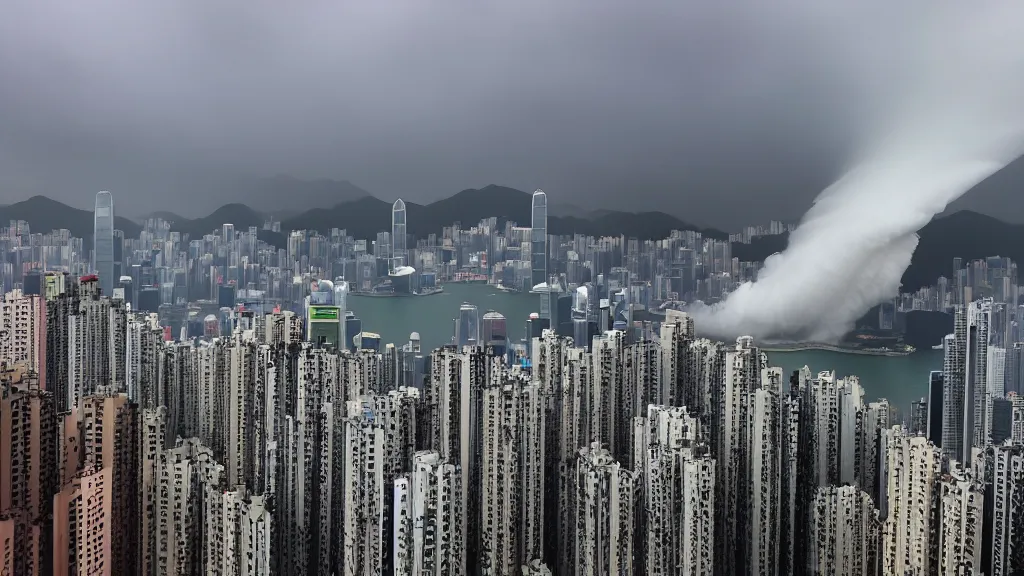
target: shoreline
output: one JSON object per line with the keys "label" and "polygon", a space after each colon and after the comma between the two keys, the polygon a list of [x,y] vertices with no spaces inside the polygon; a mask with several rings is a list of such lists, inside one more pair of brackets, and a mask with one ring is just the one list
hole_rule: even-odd
{"label": "shoreline", "polygon": [[412,298],[429,296],[444,293],[443,288],[436,288],[438,289],[423,293],[410,293],[406,294],[386,293],[359,292],[355,291],[350,291],[348,296],[353,296],[373,298]]}
{"label": "shoreline", "polygon": [[825,351],[838,353],[868,356],[891,357],[905,357],[911,355],[913,351],[884,350],[876,349],[863,349],[824,344],[802,343],[801,344],[785,345],[770,345],[758,347],[761,350],[768,353],[779,353],[813,351]]}

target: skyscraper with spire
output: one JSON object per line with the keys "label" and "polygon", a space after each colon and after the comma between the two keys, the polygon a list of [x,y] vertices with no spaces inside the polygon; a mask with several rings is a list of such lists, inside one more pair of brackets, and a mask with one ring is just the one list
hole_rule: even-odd
{"label": "skyscraper with spire", "polygon": [[404,201],[399,198],[394,202],[392,210],[392,252],[391,271],[397,270],[399,267],[408,265],[407,258],[407,232],[406,207]]}
{"label": "skyscraper with spire", "polygon": [[111,193],[107,191],[101,191],[96,194],[94,215],[93,258],[93,267],[98,275],[103,295],[110,296],[113,292],[113,287],[116,280],[114,276],[114,207]]}

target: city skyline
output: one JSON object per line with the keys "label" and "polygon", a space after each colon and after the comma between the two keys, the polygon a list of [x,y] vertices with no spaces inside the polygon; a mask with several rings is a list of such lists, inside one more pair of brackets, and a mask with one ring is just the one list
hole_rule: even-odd
{"label": "city skyline", "polygon": [[[403,574],[422,568],[435,575],[661,573],[832,573],[896,574],[920,568],[946,576],[949,566],[989,566],[995,575],[1024,561],[1016,539],[1024,513],[1017,485],[1024,442],[1024,327],[1016,264],[1005,258],[952,262],[953,274],[880,310],[872,338],[897,338],[909,309],[951,311],[953,331],[944,339],[942,378],[927,373],[929,394],[909,407],[867,397],[859,377],[803,368],[788,375],[748,336],[726,343],[700,338],[700,323],[672,305],[695,296],[723,300],[760,269],[731,257],[732,243],[681,231],[659,241],[534,234],[537,229],[488,219],[469,229],[455,225],[405,246],[408,288],[443,290],[443,282],[480,281],[526,293],[542,267],[552,287],[530,297],[536,302],[522,340],[511,340],[505,315],[463,303],[452,327],[452,345],[423,350],[418,331],[400,346],[369,331],[379,319],[356,317],[348,298],[411,298],[433,307],[436,296],[397,293],[394,263],[406,221],[396,200],[391,225],[370,244],[332,231],[330,238],[307,232],[289,235],[287,251],[262,244],[256,228],[223,223],[199,241],[184,237],[159,220],[149,222],[137,239],[111,232],[111,261],[56,246],[82,246],[64,233],[35,234],[22,222],[3,229],[13,260],[1,311],[0,436],[12,438],[13,452],[0,452],[0,474],[11,475],[9,496],[0,491],[0,545],[13,552],[6,567],[33,575],[110,568],[112,575],[169,570],[188,575],[222,571],[232,575]],[[128,272],[105,294],[99,265]],[[995,461],[1009,467],[997,477],[979,474]],[[914,512],[920,500],[935,502],[935,516]],[[159,514],[184,507],[202,511],[186,517]],[[529,223],[547,227],[543,209]],[[44,257],[39,268],[19,257]]]}

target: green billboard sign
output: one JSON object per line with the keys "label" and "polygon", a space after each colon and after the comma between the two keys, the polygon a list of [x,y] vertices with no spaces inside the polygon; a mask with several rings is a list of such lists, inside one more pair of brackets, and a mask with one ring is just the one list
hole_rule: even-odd
{"label": "green billboard sign", "polygon": [[338,321],[340,309],[335,306],[311,306],[309,310],[309,317],[310,321]]}

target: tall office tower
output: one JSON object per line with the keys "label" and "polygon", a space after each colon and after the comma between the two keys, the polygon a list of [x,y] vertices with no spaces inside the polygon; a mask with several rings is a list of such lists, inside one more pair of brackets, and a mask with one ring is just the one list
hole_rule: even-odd
{"label": "tall office tower", "polygon": [[157,524],[157,509],[158,463],[165,446],[167,431],[167,409],[161,406],[155,409],[141,409],[139,429],[139,506],[139,544],[136,570],[137,574],[149,574],[156,557],[158,541],[156,528]]}
{"label": "tall office tower", "polygon": [[159,452],[156,463],[156,476],[155,505],[152,513],[153,531],[156,537],[155,554],[151,556],[145,574],[167,574],[171,576],[181,576],[204,573],[202,562],[205,549],[206,518],[205,513],[207,495],[216,494],[216,489],[223,487],[223,467],[216,462],[210,449],[194,438],[179,439],[177,447]]}
{"label": "tall office tower", "polygon": [[624,440],[631,430],[631,418],[623,420],[622,404],[620,399],[624,382],[623,370],[624,364],[623,359],[625,346],[624,335],[621,331],[609,331],[595,338],[593,344],[590,378],[590,387],[587,412],[591,418],[590,442],[597,442],[606,447],[616,459],[627,460],[632,456],[628,451],[628,445]]}
{"label": "tall office tower", "polygon": [[46,301],[41,295],[23,295],[19,289],[4,294],[0,314],[0,359],[9,366],[21,363],[30,371],[38,375],[41,387],[46,389]]}
{"label": "tall office tower", "polygon": [[715,515],[716,574],[734,574],[747,573],[750,565],[750,523],[749,516],[752,487],[751,452],[751,436],[753,425],[751,411],[751,398],[760,381],[762,362],[761,354],[750,337],[740,337],[733,349],[725,354],[724,376],[721,385],[714,386],[712,405],[718,408],[710,417],[711,452],[717,463],[716,478]]}
{"label": "tall office tower", "polygon": [[706,455],[707,446],[703,444],[698,420],[688,414],[686,409],[651,405],[644,416],[634,421],[639,463],[634,469],[646,483],[643,493],[647,503],[637,511],[645,515],[645,574],[652,576],[699,575],[710,576],[713,570],[714,502],[715,462]]}
{"label": "tall office tower", "polygon": [[466,346],[475,346],[480,345],[479,331],[480,327],[479,314],[478,308],[474,305],[467,303],[463,303],[460,307],[456,328],[455,343],[460,350]]}
{"label": "tall office tower", "polygon": [[271,576],[271,519],[263,496],[252,496],[243,489],[223,491],[207,484],[204,502],[204,536],[203,573],[221,575]]}
{"label": "tall office tower", "polygon": [[[534,192],[532,197],[530,249],[531,272],[531,286],[538,288],[540,284],[545,284],[549,281],[548,266],[548,242],[547,227],[548,217],[547,198],[545,193],[539,189]],[[551,310],[547,311],[548,315],[544,315],[545,310],[541,310],[542,317],[550,319]]]}
{"label": "tall office tower", "polygon": [[52,568],[54,574],[114,574],[116,565],[113,555],[114,539],[126,536],[116,533],[112,520],[112,468],[84,470],[74,478],[54,497],[53,515],[54,519]]}
{"label": "tall office tower", "polygon": [[[53,395],[40,389],[36,375],[25,370],[23,364],[6,370],[0,377],[0,568],[9,568],[8,574],[40,574],[44,566],[44,557],[50,556],[50,538],[52,530],[48,519],[57,487],[56,426]],[[5,524],[10,545],[5,544]]]}
{"label": "tall office tower", "polygon": [[576,488],[574,546],[570,549],[563,551],[566,566],[559,570],[559,574],[574,574],[578,576],[596,576],[610,574],[622,576],[631,576],[635,574],[634,558],[635,516],[639,509],[636,501],[637,475],[619,465],[608,451],[595,444],[590,447],[581,449],[575,466]]}
{"label": "tall office tower", "polygon": [[344,277],[337,277],[334,281],[334,305],[339,308],[341,318],[345,318],[345,312],[348,311],[348,303],[349,285]]}
{"label": "tall office tower", "polygon": [[482,316],[480,340],[483,346],[490,347],[495,355],[504,356],[508,348],[507,321],[504,315],[494,311],[489,311]]}
{"label": "tall office tower", "polygon": [[114,206],[111,193],[106,191],[97,192],[95,201],[93,245],[93,267],[100,279],[103,295],[112,296],[114,284],[119,278],[115,277],[114,262]]}
{"label": "tall office tower", "polygon": [[[347,410],[348,416],[344,421],[343,455],[342,460],[345,464],[341,480],[342,510],[341,534],[334,537],[342,541],[342,555],[334,561],[340,560],[341,573],[350,576],[382,573],[383,548],[384,484],[383,470],[385,435],[383,423],[377,421],[372,408],[357,401],[348,402]],[[326,565],[322,564],[319,574],[327,574]]]}
{"label": "tall office tower", "polygon": [[997,446],[993,447],[992,509],[992,535],[991,570],[987,573],[993,576],[1008,576],[1024,573],[1024,447],[1018,446]]}
{"label": "tall office tower", "polygon": [[984,448],[990,445],[991,425],[989,409],[991,397],[987,381],[988,365],[989,334],[992,317],[992,302],[990,298],[973,302],[968,307],[968,329],[966,343],[964,374],[964,394],[965,398],[964,421],[964,436],[960,457],[957,459],[967,467],[972,460],[972,448]]}
{"label": "tall office tower", "polygon": [[394,203],[392,209],[392,247],[391,270],[394,271],[400,267],[408,265],[406,207],[403,199],[397,199]]}
{"label": "tall office tower", "polygon": [[886,493],[887,517],[883,525],[882,570],[883,574],[930,574],[939,568],[934,565],[931,544],[933,535],[932,506],[937,490],[936,485],[942,459],[939,449],[931,444],[922,436],[912,436],[903,426],[896,426],[887,431]]}
{"label": "tall office tower", "polygon": [[944,384],[942,421],[942,437],[941,448],[945,457],[953,459],[962,459],[964,447],[965,391],[965,377],[968,324],[967,309],[957,305],[954,318],[954,333],[946,336],[944,342],[943,380]]}
{"label": "tall office tower", "polygon": [[984,487],[973,479],[968,469],[955,463],[951,467],[949,474],[942,475],[937,484],[938,495],[937,510],[937,520],[934,528],[938,533],[938,543],[937,573],[946,576],[977,573],[986,570],[982,565],[982,523],[984,503]]}
{"label": "tall office tower", "polygon": [[139,470],[138,425],[136,405],[130,404],[126,395],[112,396],[89,396],[82,400],[82,428],[83,470],[102,470],[108,473],[105,481],[110,490],[109,495],[110,511],[106,522],[111,530],[110,555],[108,561],[114,575],[134,573],[139,542],[135,523],[139,516],[138,503],[138,474]]}
{"label": "tall office tower", "polygon": [[943,407],[944,389],[944,375],[942,371],[932,371],[929,376],[927,415],[927,425],[926,436],[932,443],[941,448],[942,444]]}
{"label": "tall office tower", "polygon": [[415,453],[410,473],[396,479],[393,496],[395,576],[461,576],[466,573],[466,551],[463,526],[465,521],[465,514],[462,508],[462,475],[458,467],[442,460],[437,452],[423,451]]}
{"label": "tall office tower", "polygon": [[869,495],[853,486],[833,487],[818,487],[813,505],[814,513],[811,525],[811,555],[810,559],[811,573],[826,576],[855,575],[875,576],[878,557],[880,526],[872,499]]}

